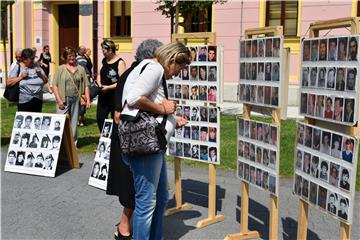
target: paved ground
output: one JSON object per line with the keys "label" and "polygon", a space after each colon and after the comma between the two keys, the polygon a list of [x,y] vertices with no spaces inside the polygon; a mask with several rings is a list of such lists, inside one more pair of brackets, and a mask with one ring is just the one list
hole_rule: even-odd
{"label": "paved ground", "polygon": [[[104,191],[87,185],[92,160],[92,156],[81,156],[82,167],[77,170],[62,169],[57,172],[56,178],[49,178],[10,173],[1,170],[2,203],[1,226],[1,239],[112,239],[118,217],[121,210],[116,198],[105,195]],[[217,175],[218,213],[225,215],[225,221],[200,229],[194,227],[197,221],[207,217],[207,168],[201,168],[183,167],[183,200],[193,205],[193,209],[165,218],[165,239],[223,239],[227,234],[239,231],[240,198],[239,193],[239,182],[235,176],[235,172],[219,170]],[[280,179],[281,188],[280,193],[279,233],[280,239],[296,239],[298,200],[291,194],[291,179]],[[263,239],[268,239],[268,195],[254,188],[250,188],[250,213],[249,228],[260,231]],[[309,215],[309,222],[308,239],[339,239],[339,225],[337,221],[315,209],[310,208]],[[353,227],[352,239],[360,239],[360,230],[359,211],[357,211]],[[173,167],[169,165],[169,178],[173,187]],[[3,169],[6,149],[1,149],[2,164],[1,169]],[[356,198],[357,205],[355,209],[359,209],[360,197],[358,192]],[[173,199],[170,204],[174,203]]]}

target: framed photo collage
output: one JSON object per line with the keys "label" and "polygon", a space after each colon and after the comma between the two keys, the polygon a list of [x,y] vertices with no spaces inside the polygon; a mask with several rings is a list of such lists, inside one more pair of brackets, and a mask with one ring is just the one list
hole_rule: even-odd
{"label": "framed photo collage", "polygon": [[107,186],[107,179],[109,166],[109,162],[111,146],[111,138],[113,123],[112,119],[106,119],[104,123],[102,131],[100,137],[94,161],[90,175],[88,184],[92,186],[97,187],[101,189],[106,190]]}
{"label": "framed photo collage", "polygon": [[17,112],[15,116],[12,132],[5,165],[5,171],[52,177],[55,177],[56,169],[64,128],[66,117],[65,115],[27,112]]}
{"label": "framed photo collage", "polygon": [[180,75],[172,79],[167,81],[169,99],[202,102],[218,103],[219,99],[219,83],[220,79],[219,58],[219,50],[217,46],[207,46],[189,46],[192,60],[191,64],[182,69]]}
{"label": "framed photo collage", "polygon": [[300,114],[309,117],[346,125],[355,125],[358,120],[359,78],[360,63],[359,58],[359,35],[305,39],[302,43],[301,79]]}
{"label": "framed photo collage", "polygon": [[189,122],[185,126],[176,128],[173,135],[170,139],[168,147],[168,153],[171,155],[197,161],[206,162],[214,164],[220,164],[219,155],[220,157],[220,110],[215,107],[210,107],[195,105],[177,105],[175,114],[188,120]]}
{"label": "framed photo collage", "polygon": [[340,220],[346,223],[352,223],[352,218],[353,214],[356,176],[358,146],[358,142],[356,138],[326,129],[303,123],[297,121],[296,149],[294,159],[294,167],[295,171],[293,192],[307,202]]}
{"label": "framed photo collage", "polygon": [[262,38],[240,40],[240,60],[239,99],[240,103],[246,103],[254,105],[271,107],[276,108],[281,108],[281,65],[283,58],[283,37],[266,37]]}
{"label": "framed photo collage", "polygon": [[278,196],[279,182],[278,180],[279,176],[279,152],[280,147],[279,141],[280,129],[277,125],[257,121],[238,118],[238,136],[237,140],[238,146],[238,169],[237,173],[239,178],[263,190],[269,191],[272,194]]}

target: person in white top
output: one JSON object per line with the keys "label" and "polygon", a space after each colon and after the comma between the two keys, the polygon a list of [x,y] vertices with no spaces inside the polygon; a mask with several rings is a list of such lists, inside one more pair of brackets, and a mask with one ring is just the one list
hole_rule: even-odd
{"label": "person in white top", "polygon": [[[127,104],[130,108],[135,108],[134,112],[141,110],[160,115],[157,118],[160,124],[164,115],[168,115],[165,127],[167,131],[166,137],[168,141],[175,128],[175,124],[180,127],[188,123],[184,118],[180,117],[175,118],[174,113],[176,106],[175,102],[165,98],[164,90],[162,86],[163,75],[166,80],[178,75],[183,67],[191,63],[190,51],[181,43],[171,43],[160,47],[156,50],[154,59],[144,60],[130,73],[124,87],[122,102]],[[135,209],[133,219],[133,237],[135,240],[140,239],[163,239],[163,217],[168,199],[166,166],[165,153],[158,153],[141,156],[136,156],[122,155],[122,159],[130,168],[133,174],[135,189]],[[139,74],[145,65],[146,66],[140,75]],[[121,114],[125,114],[126,107]]]}

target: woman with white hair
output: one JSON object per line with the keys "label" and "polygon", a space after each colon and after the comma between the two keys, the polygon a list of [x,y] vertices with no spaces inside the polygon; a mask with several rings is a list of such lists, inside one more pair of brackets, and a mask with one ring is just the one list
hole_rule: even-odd
{"label": "woman with white hair", "polygon": [[163,45],[160,41],[153,39],[147,39],[140,44],[136,51],[135,61],[132,63],[131,67],[124,72],[120,77],[120,80],[117,84],[115,92],[115,96],[114,107],[115,109],[111,140],[110,156],[107,185],[107,195],[115,195],[119,197],[120,204],[124,207],[120,218],[120,222],[117,226],[117,230],[115,234],[115,239],[131,239],[131,219],[135,206],[135,193],[133,177],[129,167],[121,161],[121,152],[119,147],[120,145],[118,134],[118,125],[120,121],[120,113],[122,110],[122,97],[124,85],[129,75],[140,62],[145,59],[150,59],[154,58],[154,55],[157,48]]}

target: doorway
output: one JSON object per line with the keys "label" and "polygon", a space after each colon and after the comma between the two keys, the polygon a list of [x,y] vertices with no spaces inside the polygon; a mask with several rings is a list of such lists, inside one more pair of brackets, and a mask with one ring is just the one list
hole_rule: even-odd
{"label": "doorway", "polygon": [[64,5],[59,5],[58,17],[59,29],[59,50],[58,48],[59,56],[59,62],[60,64],[64,63],[61,58],[63,50],[66,46],[71,46],[76,50],[79,45],[79,4],[66,4]]}

